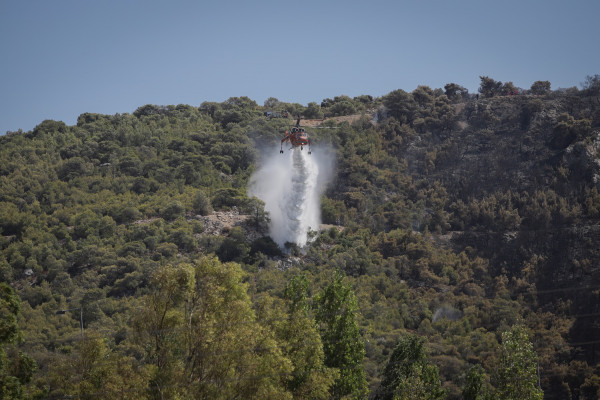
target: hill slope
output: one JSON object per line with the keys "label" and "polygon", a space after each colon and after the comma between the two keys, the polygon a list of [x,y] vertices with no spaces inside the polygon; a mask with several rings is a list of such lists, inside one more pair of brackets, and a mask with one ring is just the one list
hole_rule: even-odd
{"label": "hill slope", "polygon": [[[412,333],[424,339],[429,363],[435,365],[449,398],[460,398],[468,370],[480,364],[496,385],[502,333],[514,326],[526,325],[539,360],[541,384],[547,398],[577,397],[596,390],[598,354],[598,312],[600,216],[600,115],[598,98],[584,93],[551,92],[544,96],[508,96],[451,101],[442,91],[420,87],[413,92],[395,91],[380,99],[362,96],[352,104],[347,98],[321,109],[338,129],[312,131],[313,152],[325,143],[337,149],[336,175],[321,201],[323,223],[335,226],[321,233],[305,248],[279,249],[267,235],[268,218],[259,199],[247,197],[246,186],[259,158],[258,149],[280,141],[282,121],[265,119],[264,108],[244,97],[199,106],[143,106],[130,115],[81,114],[75,127],[56,121],[44,121],[31,132],[0,137],[0,278],[13,286],[22,300],[20,327],[26,339],[18,348],[34,357],[40,367],[27,389],[51,396],[80,393],[91,373],[73,370],[83,383],[66,382],[57,360],[81,360],[87,354],[79,335],[101,339],[116,362],[131,366],[131,393],[151,393],[158,379],[166,379],[163,388],[176,391],[184,387],[176,356],[194,344],[205,345],[183,325],[191,299],[170,305],[172,342],[183,346],[160,353],[145,332],[164,332],[140,328],[139,315],[145,315],[164,288],[159,277],[181,279],[173,290],[204,279],[222,279],[222,289],[244,304],[247,293],[253,311],[244,310],[237,329],[252,325],[257,337],[279,350],[271,354],[282,369],[253,375],[277,379],[265,385],[301,399],[296,375],[283,367],[304,365],[290,349],[298,346],[315,356],[310,365],[329,374],[318,389],[325,399],[351,371],[363,368],[372,394],[378,389],[383,370],[400,339]],[[293,309],[302,303],[308,320],[302,327],[316,348],[327,348],[324,319],[319,319],[318,303],[336,278],[333,271],[341,271],[356,297],[356,319],[366,358],[332,384],[334,375],[345,369],[292,335],[294,330],[276,322],[293,320]],[[307,280],[303,300],[290,298],[290,287]],[[241,366],[247,353],[263,354],[264,346],[239,350]],[[226,324],[222,310],[215,306],[213,323]],[[306,111],[293,104],[280,104],[293,115]],[[225,382],[244,382],[248,377],[232,376]],[[236,346],[229,345],[221,354],[234,354]],[[375,125],[369,109],[378,109]],[[219,260],[207,261],[205,255],[215,255]],[[95,395],[102,389],[85,386]],[[118,378],[104,372],[106,381]],[[227,279],[216,271],[228,271]]]}

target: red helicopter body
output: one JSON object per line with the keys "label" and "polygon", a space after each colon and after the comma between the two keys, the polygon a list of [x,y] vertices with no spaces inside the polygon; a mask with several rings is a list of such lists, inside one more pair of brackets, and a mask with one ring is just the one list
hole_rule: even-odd
{"label": "red helicopter body", "polygon": [[283,153],[283,144],[289,141],[292,147],[298,147],[302,150],[304,146],[308,146],[308,154],[311,154],[310,145],[310,140],[307,135],[307,134],[303,128],[299,126],[300,122],[300,118],[297,119],[296,126],[292,127],[290,131],[286,130],[284,138],[281,141],[281,146],[280,153]]}

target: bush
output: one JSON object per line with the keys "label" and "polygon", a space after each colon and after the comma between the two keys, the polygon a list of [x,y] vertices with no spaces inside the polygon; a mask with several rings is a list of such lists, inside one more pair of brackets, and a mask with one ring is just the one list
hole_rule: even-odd
{"label": "bush", "polygon": [[166,206],[161,212],[161,217],[168,221],[171,221],[175,219],[184,215],[185,209],[182,204],[178,201],[173,201]]}

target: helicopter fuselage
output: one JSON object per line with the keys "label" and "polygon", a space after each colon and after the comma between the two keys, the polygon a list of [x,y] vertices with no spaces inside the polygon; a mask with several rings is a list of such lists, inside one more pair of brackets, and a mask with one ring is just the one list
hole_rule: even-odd
{"label": "helicopter fuselage", "polygon": [[[281,142],[282,147],[284,143],[289,142],[292,147],[300,147],[302,150],[304,146],[309,146],[309,155],[310,153],[310,140],[305,132],[304,128],[298,127],[294,127],[289,131],[285,130],[285,135]],[[279,152],[283,152],[282,148]]]}

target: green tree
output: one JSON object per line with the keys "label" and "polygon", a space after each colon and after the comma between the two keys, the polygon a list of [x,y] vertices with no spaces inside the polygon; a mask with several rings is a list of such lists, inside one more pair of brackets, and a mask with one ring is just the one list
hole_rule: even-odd
{"label": "green tree", "polygon": [[583,92],[591,96],[596,96],[600,95],[600,74],[596,74],[594,75],[588,75],[582,85]]}
{"label": "green tree", "polygon": [[231,229],[228,236],[223,241],[221,245],[217,250],[216,253],[222,261],[226,262],[231,261],[241,262],[247,257],[250,251],[250,246],[247,242],[246,237],[241,227],[237,226]]}
{"label": "green tree", "polygon": [[96,398],[122,400],[146,399],[149,368],[139,366],[134,358],[111,351],[105,340],[94,333],[88,333],[86,339],[81,341],[76,344],[72,355],[60,357],[52,362],[49,370],[38,384],[45,386],[48,390],[46,394],[48,398],[71,398],[92,399]]}
{"label": "green tree", "polygon": [[535,81],[531,86],[530,90],[532,94],[537,95],[544,95],[550,93],[551,87],[551,83],[548,81]]}
{"label": "green tree", "polygon": [[149,384],[149,393],[151,398],[174,398],[179,395],[180,376],[182,372],[182,366],[174,355],[183,353],[183,346],[180,335],[180,328],[183,321],[182,305],[189,299],[195,283],[193,270],[188,264],[176,267],[165,267],[156,271],[153,275],[150,283],[154,290],[142,299],[143,303],[142,309],[134,317],[133,324],[136,340],[145,351],[146,362],[153,366]]}
{"label": "green tree", "polygon": [[198,190],[194,196],[192,205],[194,212],[204,216],[209,215],[212,211],[210,200],[202,190]]}
{"label": "green tree", "polygon": [[424,345],[424,340],[415,335],[407,335],[400,339],[390,358],[384,370],[382,380],[376,396],[377,400],[411,399],[435,400],[446,398],[446,392],[442,389],[437,367],[428,363]]}
{"label": "green tree", "polygon": [[184,215],[185,209],[183,205],[178,201],[172,201],[165,206],[161,211],[161,215],[164,219],[169,221],[175,219]]}
{"label": "green tree", "polygon": [[496,96],[501,94],[502,82],[495,80],[486,76],[480,76],[481,83],[478,89],[479,92],[482,96],[487,98]]}
{"label": "green tree", "polygon": [[416,108],[416,103],[411,94],[401,89],[393,91],[383,97],[383,103],[390,115],[402,123],[408,123],[412,122],[414,113]]}
{"label": "green tree", "polygon": [[323,116],[320,105],[318,103],[314,102],[309,102],[311,103],[308,103],[307,107],[304,111],[304,116],[305,118],[314,119],[322,118]]}
{"label": "green tree", "polygon": [[[285,302],[277,301],[269,296],[263,295],[259,303],[259,310],[260,320],[266,320],[276,335],[285,356],[292,362],[293,370],[286,381],[286,386],[295,399],[330,399],[329,391],[335,380],[339,375],[339,371],[334,368],[329,368],[324,365],[324,355],[323,346],[316,323],[310,312],[307,298],[308,280],[304,274],[291,279],[285,289]],[[282,307],[277,305],[283,303]]]}
{"label": "green tree", "polygon": [[513,82],[505,82],[502,86],[500,90],[500,94],[503,95],[514,95],[519,94],[519,89],[515,86],[514,86]]}
{"label": "green tree", "polygon": [[465,88],[455,83],[449,83],[444,86],[446,96],[447,96],[449,100],[454,102],[460,100],[464,98],[468,95],[468,89]]}
{"label": "green tree", "polygon": [[331,368],[337,368],[340,372],[340,376],[335,382],[331,390],[331,397],[337,399],[347,396],[360,398],[366,396],[367,386],[366,375],[362,364],[365,354],[364,343],[360,333],[357,321],[357,315],[358,307],[355,295],[350,285],[344,282],[344,275],[338,270],[335,274],[331,283],[315,298],[316,308],[316,320],[319,325],[322,340],[324,345],[325,365]]}
{"label": "green tree", "polygon": [[154,275],[152,281],[153,292],[145,297],[145,305],[135,319],[138,342],[145,347],[148,361],[156,367],[150,383],[152,398],[202,398],[221,399],[244,398],[284,399],[292,397],[286,392],[284,383],[292,370],[291,363],[283,354],[272,332],[258,323],[242,280],[243,273],[239,265],[234,263],[221,263],[214,257],[204,257],[191,264],[161,267]]}
{"label": "green tree", "polygon": [[0,399],[20,399],[24,397],[24,388],[26,384],[30,382],[34,371],[37,369],[37,365],[31,357],[13,347],[21,338],[21,333],[18,327],[17,319],[20,309],[20,301],[10,286],[3,282],[0,285]]}
{"label": "green tree", "polygon": [[247,203],[244,207],[249,214],[249,220],[252,225],[260,231],[265,232],[268,228],[268,224],[270,223],[270,219],[269,212],[265,211],[264,207],[265,203],[261,200],[255,197],[251,197],[253,198],[248,199]]}
{"label": "green tree", "polygon": [[486,373],[480,365],[476,365],[471,368],[467,374],[464,387],[462,393],[464,400],[492,400],[492,395],[491,390]]}
{"label": "green tree", "polygon": [[517,323],[508,330],[502,333],[502,340],[500,358],[492,382],[495,389],[496,398],[504,400],[513,400],[517,399],[524,400],[533,400],[542,399],[544,394],[538,384],[537,365],[537,355],[534,350],[525,327],[521,323]]}
{"label": "green tree", "polygon": [[265,108],[274,109],[278,107],[280,103],[280,102],[277,98],[271,97],[269,97],[269,98],[265,100],[263,104]]}

